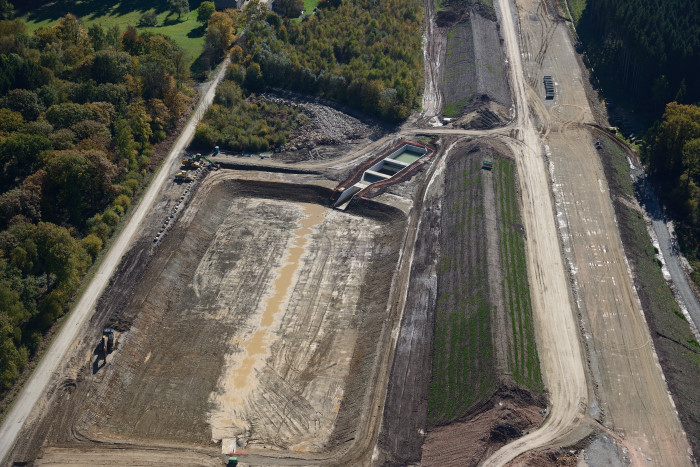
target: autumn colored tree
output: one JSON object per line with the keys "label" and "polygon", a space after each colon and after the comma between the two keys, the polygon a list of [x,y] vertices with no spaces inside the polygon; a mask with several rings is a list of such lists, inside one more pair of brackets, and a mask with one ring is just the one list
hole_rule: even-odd
{"label": "autumn colored tree", "polygon": [[235,37],[234,22],[230,15],[223,12],[215,12],[210,17],[208,23],[207,35],[205,39],[205,53],[209,53],[216,57],[221,56],[229,48]]}

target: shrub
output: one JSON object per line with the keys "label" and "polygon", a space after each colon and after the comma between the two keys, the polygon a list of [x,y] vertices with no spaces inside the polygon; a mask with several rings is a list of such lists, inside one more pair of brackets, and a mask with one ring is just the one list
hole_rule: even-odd
{"label": "shrub", "polygon": [[93,261],[94,261],[97,255],[101,250],[103,246],[103,242],[101,238],[93,233],[88,235],[82,240],[82,244],[87,253],[91,256]]}

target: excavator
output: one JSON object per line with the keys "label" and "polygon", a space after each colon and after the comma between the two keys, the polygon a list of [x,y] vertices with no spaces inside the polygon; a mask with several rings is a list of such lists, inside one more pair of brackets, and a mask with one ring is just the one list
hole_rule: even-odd
{"label": "excavator", "polygon": [[217,170],[220,168],[219,164],[212,161],[208,158],[200,153],[196,153],[195,155],[188,158],[182,160],[182,164],[186,167],[199,168],[202,160],[206,161],[210,166],[213,170]]}
{"label": "excavator", "polygon": [[193,158],[188,157],[186,158],[181,159],[181,165],[187,169],[199,169],[201,166],[201,162],[193,160],[195,159]]}
{"label": "excavator", "polygon": [[99,351],[102,356],[106,363],[107,355],[113,351],[115,344],[115,332],[113,328],[107,327],[109,328],[104,328],[99,346]]}

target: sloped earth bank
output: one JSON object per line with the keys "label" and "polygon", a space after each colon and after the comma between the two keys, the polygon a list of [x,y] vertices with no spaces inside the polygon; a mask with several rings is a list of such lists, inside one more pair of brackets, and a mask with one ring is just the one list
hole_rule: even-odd
{"label": "sloped earth bank", "polygon": [[463,4],[468,2],[454,2],[437,13],[437,33],[447,38],[447,45],[442,49],[444,68],[440,83],[444,101],[444,116],[449,117],[459,117],[453,125],[470,129],[488,129],[504,124],[510,119],[512,103],[509,85],[507,80],[505,59],[500,43],[499,26],[492,11],[477,2],[469,5]]}
{"label": "sloped earth bank", "polygon": [[291,451],[326,452],[341,448],[354,438],[365,412],[376,375],[377,350],[383,340],[389,291],[404,234],[405,216],[399,210],[371,202],[356,214],[326,209],[329,189],[311,185],[234,180],[223,170],[207,178],[197,194],[163,242],[145,272],[122,284],[126,314],[118,313],[114,321],[120,331],[118,347],[104,365],[88,353],[77,377],[65,384],[56,417],[48,422],[41,462],[67,461],[67,451],[50,447],[87,449],[120,445],[182,448],[211,455],[218,450],[218,442],[238,440],[252,453],[278,455]]}
{"label": "sloped earth bank", "polygon": [[[491,159],[506,165],[505,149],[496,144],[461,142],[454,144],[427,193],[414,254],[410,285],[391,373],[379,442],[379,463],[383,465],[403,465],[420,462],[426,465],[476,465],[483,456],[542,423],[546,401],[542,393],[536,354],[529,364],[537,366],[535,374],[527,376],[528,352],[516,352],[514,344],[524,335],[520,349],[534,348],[534,336],[529,333],[524,314],[518,326],[513,319],[512,297],[519,279],[527,283],[527,276],[517,278],[508,267],[504,271],[499,251],[503,254],[508,235],[522,235],[522,227],[513,219],[505,225],[498,220],[505,215],[505,199],[501,194],[498,173],[481,170],[482,159]],[[516,384],[517,380],[537,388],[533,393]]]}

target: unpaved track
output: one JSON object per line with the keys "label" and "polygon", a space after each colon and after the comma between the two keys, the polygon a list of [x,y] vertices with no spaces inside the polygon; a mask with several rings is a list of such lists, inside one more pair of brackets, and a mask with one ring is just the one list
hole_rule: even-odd
{"label": "unpaved track", "polygon": [[[524,70],[533,89],[529,93],[531,109],[540,124],[540,133],[545,135],[559,220],[567,259],[570,263],[579,312],[583,317],[592,372],[604,424],[625,447],[633,464],[662,465],[690,465],[689,446],[671,399],[654,351],[648,328],[632,282],[601,163],[586,124],[593,123],[593,115],[586,96],[584,78],[578,65],[566,23],[553,21],[543,0],[516,0],[523,43]],[[543,101],[542,75],[553,75],[556,90],[554,101]]]}
{"label": "unpaved track", "polygon": [[170,175],[172,165],[192,139],[196,126],[213,100],[216,88],[225,74],[229,59],[226,58],[195,110],[194,115],[184,128],[180,136],[176,141],[165,161],[146,191],[132,215],[107,254],[95,275],[72,311],[67,321],[33,373],[0,428],[0,462],[5,458],[14,444],[18,434],[36,403],[45,393],[51,377],[63,362],[64,356],[71,346],[76,342],[80,331],[93,312],[95,305],[119,263],[144,221],[163,185]]}
{"label": "unpaved track", "polygon": [[440,58],[443,56],[447,41],[446,35],[439,34],[435,31],[437,27],[434,20],[434,7],[433,0],[424,0],[425,16],[425,30],[423,42],[424,72],[425,85],[422,106],[422,116],[427,119],[440,115],[443,107],[443,98],[441,90],[442,75],[444,70],[440,63]]}
{"label": "unpaved track", "polygon": [[541,156],[541,144],[529,115],[524,77],[517,38],[509,1],[499,0],[501,31],[504,37],[507,57],[510,63],[511,79],[517,115],[518,138],[523,144],[508,143],[514,153],[517,165],[523,204],[522,216],[527,236],[528,265],[538,346],[545,385],[548,389],[551,409],[541,428],[503,447],[485,461],[483,465],[503,465],[522,453],[547,444],[571,431],[576,425],[588,398],[582,352],[580,347],[578,330],[569,294],[569,290],[553,215],[553,208],[545,164]]}

